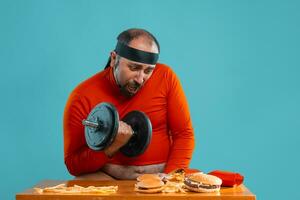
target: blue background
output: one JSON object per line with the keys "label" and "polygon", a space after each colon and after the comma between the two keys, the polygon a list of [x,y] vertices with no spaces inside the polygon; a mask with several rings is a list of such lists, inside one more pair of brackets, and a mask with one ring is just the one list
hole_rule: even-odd
{"label": "blue background", "polygon": [[137,27],[145,28],[156,35],[161,45],[161,54],[160,61],[171,66],[180,78],[189,102],[196,138],[196,149],[190,166],[207,172],[217,169],[239,172],[245,176],[245,184],[260,199],[286,199],[287,195],[294,199],[300,198],[298,191],[299,173],[300,164],[298,155],[300,138],[300,64],[299,60],[300,40],[300,5],[299,1],[237,1],[140,1],[136,0],[120,1],[72,1],[39,1],[25,0],[23,1],[0,1],[0,89],[1,93],[0,104],[1,141],[0,170],[0,199],[15,199],[14,195],[45,179],[72,179],[64,166],[62,121],[64,108],[68,95],[77,84],[101,70],[106,63],[110,51],[114,48],[117,35],[126,28]]}

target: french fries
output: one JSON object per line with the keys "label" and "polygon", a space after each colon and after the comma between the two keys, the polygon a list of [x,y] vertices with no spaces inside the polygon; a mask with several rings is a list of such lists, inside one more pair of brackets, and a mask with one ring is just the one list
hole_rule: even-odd
{"label": "french fries", "polygon": [[162,192],[167,193],[186,193],[186,192],[183,188],[183,183],[179,183],[175,182],[167,181],[163,187],[163,188]]}
{"label": "french fries", "polygon": [[85,194],[89,193],[90,194],[109,194],[116,193],[118,189],[118,186],[97,186],[99,187],[93,186],[84,187],[77,185],[75,185],[71,187],[68,187],[64,184],[60,184],[55,186],[42,188],[34,188],[35,191],[40,194],[58,193],[65,194],[81,194],[81,193]]}

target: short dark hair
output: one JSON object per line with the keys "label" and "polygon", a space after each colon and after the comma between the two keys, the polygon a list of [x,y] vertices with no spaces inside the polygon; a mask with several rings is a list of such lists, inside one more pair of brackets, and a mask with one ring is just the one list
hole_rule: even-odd
{"label": "short dark hair", "polygon": [[[150,41],[155,43],[158,49],[158,52],[160,52],[160,47],[159,43],[153,34],[144,29],[135,28],[131,28],[131,29],[126,30],[119,34],[117,38],[118,42],[120,42],[127,45],[134,39],[141,37],[146,37]],[[109,58],[108,61],[105,67],[105,69],[109,67],[110,65],[111,60],[109,56]]]}

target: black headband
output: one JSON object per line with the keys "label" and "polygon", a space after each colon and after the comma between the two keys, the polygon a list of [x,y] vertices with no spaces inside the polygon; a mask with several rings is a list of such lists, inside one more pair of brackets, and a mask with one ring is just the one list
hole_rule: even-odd
{"label": "black headband", "polygon": [[133,61],[148,64],[156,64],[158,59],[159,55],[158,53],[153,53],[147,52],[130,47],[120,42],[118,42],[116,48],[115,47],[115,52],[120,56],[128,59]]}

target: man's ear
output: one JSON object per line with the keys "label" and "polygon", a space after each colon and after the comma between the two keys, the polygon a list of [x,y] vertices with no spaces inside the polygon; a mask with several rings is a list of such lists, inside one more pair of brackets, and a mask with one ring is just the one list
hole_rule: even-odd
{"label": "man's ear", "polygon": [[110,66],[113,67],[115,66],[116,59],[117,55],[115,51],[112,51],[110,54],[111,61],[110,62]]}

